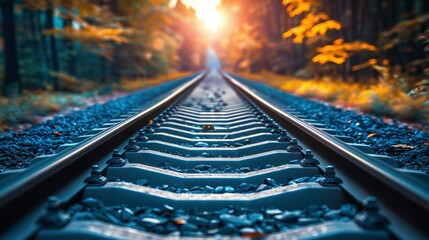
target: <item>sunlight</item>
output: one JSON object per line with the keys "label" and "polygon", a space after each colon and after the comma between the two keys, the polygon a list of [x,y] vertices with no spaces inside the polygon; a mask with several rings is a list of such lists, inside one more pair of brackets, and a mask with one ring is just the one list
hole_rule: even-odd
{"label": "sunlight", "polygon": [[218,12],[214,10],[215,11],[208,11],[204,14],[203,14],[201,19],[209,30],[216,33],[222,20],[221,16]]}
{"label": "sunlight", "polygon": [[[183,4],[184,4],[194,9],[195,9],[197,18],[199,18],[205,25],[209,30],[213,32],[217,32],[218,29],[221,24],[222,20],[222,18],[221,14],[217,11],[216,7],[220,4],[220,0],[182,0]],[[175,5],[177,1],[170,1],[173,6]]]}

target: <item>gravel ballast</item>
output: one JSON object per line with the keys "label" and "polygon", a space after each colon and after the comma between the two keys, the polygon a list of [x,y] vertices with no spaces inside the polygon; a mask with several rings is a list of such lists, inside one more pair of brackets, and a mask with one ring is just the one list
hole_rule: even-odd
{"label": "gravel ballast", "polygon": [[74,138],[89,133],[92,129],[100,127],[105,123],[126,113],[135,108],[144,106],[155,98],[177,87],[196,75],[177,80],[155,87],[136,92],[124,97],[119,98],[103,104],[96,104],[84,110],[76,111],[67,115],[57,115],[52,119],[36,125],[29,129],[5,134],[0,137],[0,172],[10,169],[28,168],[31,159],[37,156],[54,153],[58,146],[67,143],[72,143]]}
{"label": "gravel ballast", "polygon": [[192,168],[179,168],[181,167],[171,165],[171,163],[167,162],[164,163],[158,166],[160,168],[169,170],[182,173],[246,173],[274,167],[274,166],[270,164],[266,164],[265,166],[261,166],[253,168],[249,167],[245,167],[237,168],[229,166],[228,165],[222,168],[215,168],[210,165],[206,164],[201,164],[196,166]]}
{"label": "gravel ballast", "polygon": [[335,129],[338,135],[343,135],[353,137],[357,143],[367,144],[373,147],[377,154],[387,155],[396,160],[400,168],[416,170],[429,174],[429,133],[413,128],[394,119],[390,121],[386,122],[380,117],[365,114],[361,114],[353,111],[335,107],[327,103],[306,99],[289,94],[265,85],[261,83],[254,82],[235,75],[233,76],[243,83],[251,87],[258,92],[283,104],[283,108],[292,108],[305,114],[321,123],[325,124],[327,128]]}
{"label": "gravel ballast", "polygon": [[[279,182],[272,178],[267,178],[259,184],[254,184],[243,182],[235,186],[218,185],[218,186],[203,185],[199,186],[199,185],[187,188],[178,186],[174,184],[172,185],[164,184],[156,186],[151,185],[147,179],[140,179],[136,181],[137,185],[145,186],[157,189],[171,192],[175,193],[198,194],[212,194],[235,193],[253,193],[280,187],[290,185],[301,183],[312,182],[317,182],[324,177],[318,175],[317,176],[294,178],[296,179],[288,179],[285,183]],[[121,182],[122,180],[119,178],[114,177],[110,177],[109,181]]]}
{"label": "gravel ballast", "polygon": [[87,198],[81,202],[73,205],[66,211],[74,221],[97,220],[122,226],[126,226],[137,229],[154,233],[178,236],[217,236],[226,235],[250,237],[254,238],[263,237],[270,233],[279,232],[315,224],[331,221],[340,221],[345,222],[352,221],[355,216],[359,213],[357,207],[351,204],[344,204],[338,209],[332,209],[325,205],[319,206],[311,205],[304,209],[299,209],[291,211],[283,210],[275,208],[269,208],[253,209],[233,206],[229,206],[217,211],[189,211],[182,209],[176,209],[170,205],[165,205],[161,208],[140,207],[132,208],[125,206],[106,206],[99,200],[92,198]]}

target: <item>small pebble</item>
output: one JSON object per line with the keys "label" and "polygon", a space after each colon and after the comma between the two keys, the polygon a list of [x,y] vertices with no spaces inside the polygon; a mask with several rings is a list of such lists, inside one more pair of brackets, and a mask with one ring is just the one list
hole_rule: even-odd
{"label": "small pebble", "polygon": [[221,193],[225,193],[225,187],[223,186],[217,186],[215,189],[215,193],[219,193],[217,194]]}
{"label": "small pebble", "polygon": [[271,187],[265,184],[261,184],[257,187],[256,192],[267,190],[271,188]]}
{"label": "small pebble", "polygon": [[221,214],[218,218],[226,224],[230,224],[235,227],[242,227],[251,226],[252,224],[244,215],[239,217],[229,214],[228,214],[224,213],[226,214]]}
{"label": "small pebble", "polygon": [[198,142],[194,144],[196,145],[194,146],[199,147],[209,147],[209,144],[204,142]]}
{"label": "small pebble", "polygon": [[229,186],[225,186],[225,188],[224,188],[226,193],[234,193],[235,191],[235,189],[233,187]]}
{"label": "small pebble", "polygon": [[167,219],[159,217],[143,217],[138,223],[142,226],[146,228],[151,228],[157,226],[157,225],[165,223],[167,220]]}
{"label": "small pebble", "polygon": [[99,209],[99,208],[103,208],[104,206],[104,204],[100,201],[96,199],[92,198],[86,198],[82,203],[86,206],[90,208]]}
{"label": "small pebble", "polygon": [[136,184],[142,186],[148,186],[149,182],[145,179],[140,179],[136,181]]}
{"label": "small pebble", "polygon": [[134,213],[131,209],[127,208],[123,208],[119,210],[120,217],[121,221],[125,222],[129,222],[133,216],[134,214]]}
{"label": "small pebble", "polygon": [[237,190],[242,193],[250,191],[253,187],[253,185],[248,183],[242,183],[238,186]]}
{"label": "small pebble", "polygon": [[264,182],[264,184],[265,184],[269,186],[274,187],[278,186],[277,182],[275,180],[271,178],[266,178]]}
{"label": "small pebble", "polygon": [[211,169],[211,165],[204,164],[200,164],[194,167],[194,169],[201,171],[206,171],[210,169]]}
{"label": "small pebble", "polygon": [[284,213],[279,209],[268,209],[264,212],[268,215],[276,215]]}
{"label": "small pebble", "polygon": [[207,193],[214,193],[215,191],[216,190],[212,187],[207,185],[204,187],[204,192]]}

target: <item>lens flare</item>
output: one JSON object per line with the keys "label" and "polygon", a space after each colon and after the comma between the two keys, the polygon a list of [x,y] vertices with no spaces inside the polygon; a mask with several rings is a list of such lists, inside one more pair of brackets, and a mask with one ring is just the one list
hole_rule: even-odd
{"label": "lens flare", "polygon": [[222,18],[220,14],[216,11],[211,11],[204,14],[204,17],[200,18],[209,30],[216,33],[222,21]]}
{"label": "lens flare", "polygon": [[[217,10],[218,5],[219,7],[220,1],[221,0],[182,0],[182,3],[189,7],[193,8],[195,10],[197,18],[201,20],[210,31],[215,32],[218,30],[222,22],[222,16]],[[178,2],[174,0],[170,2],[173,6]]]}

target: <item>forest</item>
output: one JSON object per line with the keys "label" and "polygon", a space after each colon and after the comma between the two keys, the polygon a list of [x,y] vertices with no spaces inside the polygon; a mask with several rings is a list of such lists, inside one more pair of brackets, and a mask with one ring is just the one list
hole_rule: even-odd
{"label": "forest", "polygon": [[[124,77],[152,77],[167,73],[173,67],[183,71],[200,69],[204,63],[205,45],[197,42],[200,38],[190,38],[191,35],[203,36],[192,11],[179,4],[173,9],[168,9],[168,1],[158,0],[142,1],[121,0],[102,1],[82,0],[34,0],[18,1],[9,0],[1,2],[3,47],[2,66],[2,93],[7,96],[19,94],[28,89],[39,89],[56,91],[73,90],[81,79],[105,83],[115,82]],[[177,58],[184,60],[179,63]]]}
{"label": "forest", "polygon": [[[265,83],[291,93],[389,117],[396,117],[408,121],[426,123],[429,117],[429,2],[422,0],[407,1],[401,0],[232,0],[213,1],[209,0],[199,1],[200,8],[192,7],[191,1],[139,0],[1,0],[0,76],[1,94],[0,125],[4,124],[32,122],[27,116],[59,111],[64,104],[73,104],[77,94],[94,97],[119,90],[132,91],[207,68],[207,48],[214,48],[224,69]],[[205,3],[213,9],[205,9],[206,19],[197,16]],[[66,94],[66,100],[51,97],[57,93]],[[28,109],[37,110],[29,113]]]}
{"label": "forest", "polygon": [[223,0],[220,8],[228,25],[217,34],[216,48],[224,66],[235,72],[257,79],[288,92],[307,97],[319,99],[346,107],[350,107],[383,116],[398,117],[402,120],[428,122],[429,104],[429,1],[417,0],[412,1],[400,0],[281,0],[257,1]]}

